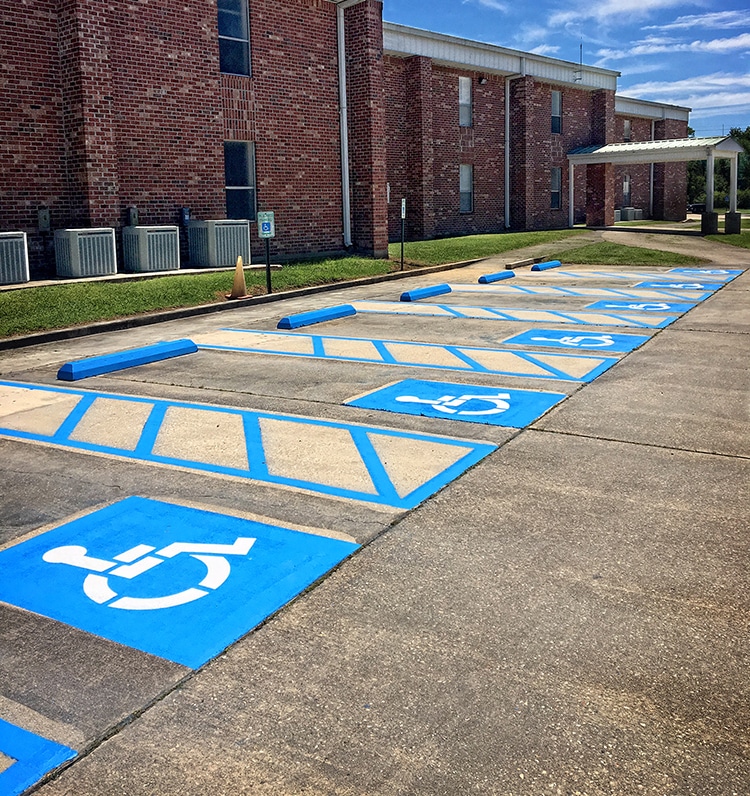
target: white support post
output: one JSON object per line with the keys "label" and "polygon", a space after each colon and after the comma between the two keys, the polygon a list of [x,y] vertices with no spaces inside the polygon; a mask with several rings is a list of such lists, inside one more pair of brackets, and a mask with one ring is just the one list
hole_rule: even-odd
{"label": "white support post", "polygon": [[738,177],[738,161],[739,153],[734,153],[730,160],[730,185],[729,208],[729,212],[733,213],[737,213],[737,199]]}
{"label": "white support post", "polygon": [[569,163],[569,176],[568,180],[569,184],[568,189],[569,216],[568,223],[569,227],[573,228],[575,220],[575,216],[574,199],[575,195],[574,186],[574,164],[571,160]]}

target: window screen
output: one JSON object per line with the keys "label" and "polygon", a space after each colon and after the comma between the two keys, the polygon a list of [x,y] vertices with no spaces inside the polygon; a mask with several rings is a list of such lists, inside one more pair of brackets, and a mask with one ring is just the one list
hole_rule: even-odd
{"label": "window screen", "polygon": [[459,126],[472,127],[472,82],[470,77],[459,77]]}
{"label": "window screen", "polygon": [[462,164],[460,167],[460,212],[465,213],[473,212],[473,165]]}
{"label": "window screen", "polygon": [[551,209],[561,209],[562,169],[559,167],[553,167],[551,170]]}
{"label": "window screen", "polygon": [[558,134],[562,132],[562,93],[559,91],[552,91],[551,112],[551,131]]}

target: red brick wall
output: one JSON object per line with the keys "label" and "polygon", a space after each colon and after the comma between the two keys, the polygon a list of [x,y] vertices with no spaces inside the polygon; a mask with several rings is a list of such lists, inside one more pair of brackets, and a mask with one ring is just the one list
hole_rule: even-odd
{"label": "red brick wall", "polygon": [[[277,237],[271,241],[271,252],[287,255],[342,251],[343,235],[336,18],[336,7],[326,0],[294,0],[281,3],[276,0],[254,0],[250,4],[252,78],[222,75],[222,88],[226,140],[254,141],[256,145],[257,193],[259,210],[274,210]],[[262,246],[254,226],[251,232],[254,253],[260,254]]]}
{"label": "red brick wall", "polygon": [[[687,201],[687,163],[664,163],[654,165],[654,218],[673,221],[680,221],[686,219]],[[655,140],[682,138],[687,136],[687,123],[668,119],[655,122]]]}
{"label": "red brick wall", "polygon": [[395,241],[400,239],[401,222],[400,218],[401,198],[409,198],[409,179],[408,156],[412,126],[409,122],[409,113],[412,106],[412,98],[407,93],[407,85],[406,76],[408,67],[404,59],[392,57],[384,57],[384,72],[386,107],[387,182],[390,187],[390,202],[388,206],[388,229],[389,239]]}
{"label": "red brick wall", "polygon": [[[35,0],[31,2],[5,3],[0,18],[0,134],[0,231],[21,230],[32,234],[36,229],[38,208],[48,207],[56,224],[68,224],[74,213],[67,181],[62,120],[63,108],[56,0]],[[46,256],[41,235],[32,235],[29,240],[32,267],[37,274],[42,268],[53,269],[50,238],[46,236]]]}
{"label": "red brick wall", "polygon": [[355,248],[365,253],[387,256],[388,236],[387,182],[386,165],[386,106],[383,58],[382,7],[380,0],[366,0],[345,10],[346,26],[348,108],[352,210],[352,235]]}

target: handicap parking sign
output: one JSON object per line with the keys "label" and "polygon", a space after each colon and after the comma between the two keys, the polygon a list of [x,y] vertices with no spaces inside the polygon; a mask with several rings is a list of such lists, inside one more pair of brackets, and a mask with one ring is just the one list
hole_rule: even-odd
{"label": "handicap parking sign", "polygon": [[65,623],[94,634],[192,668],[202,666],[357,549],[357,544],[212,512],[132,496],[0,552],[0,600]]}

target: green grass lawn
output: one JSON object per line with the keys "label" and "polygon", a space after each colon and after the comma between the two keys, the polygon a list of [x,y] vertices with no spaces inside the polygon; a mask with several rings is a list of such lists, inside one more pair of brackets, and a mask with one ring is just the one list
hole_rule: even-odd
{"label": "green grass lawn", "polygon": [[716,242],[743,248],[750,248],[750,231],[743,231],[738,235],[729,235],[723,234],[706,236],[706,239]]}
{"label": "green grass lawn", "polygon": [[[178,274],[139,280],[116,282],[101,281],[34,287],[0,292],[0,338],[124,317],[161,310],[195,306],[224,300],[232,288],[234,271],[208,271],[200,274]],[[388,260],[348,257],[286,265],[279,271],[272,271],[272,284],[275,291],[348,280],[389,272],[396,266]],[[265,271],[246,271],[246,280],[250,296],[265,293]]]}
{"label": "green grass lawn", "polygon": [[[404,255],[406,261],[426,265],[435,265],[484,258],[514,250],[541,244],[554,243],[583,233],[585,230],[565,230],[475,235],[461,237],[411,242],[405,242]],[[389,245],[389,257],[394,260],[400,260],[400,242]]]}
{"label": "green grass lawn", "polygon": [[601,242],[563,251],[555,255],[551,255],[550,259],[560,259],[565,264],[637,265],[657,266],[662,265],[695,265],[705,262],[702,258],[659,250],[648,249],[607,242]]}

